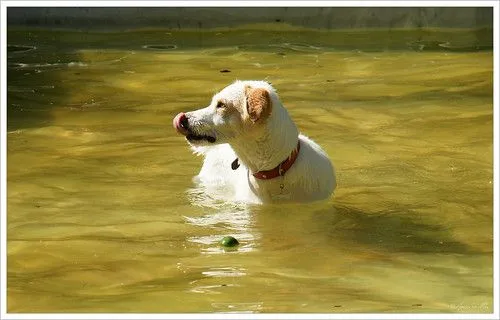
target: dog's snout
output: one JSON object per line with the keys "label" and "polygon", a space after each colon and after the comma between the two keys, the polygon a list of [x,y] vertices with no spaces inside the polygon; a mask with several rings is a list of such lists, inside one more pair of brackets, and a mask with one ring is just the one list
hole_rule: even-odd
{"label": "dog's snout", "polygon": [[177,132],[181,134],[186,135],[189,129],[188,130],[189,124],[188,119],[185,113],[181,112],[173,119],[173,125]]}

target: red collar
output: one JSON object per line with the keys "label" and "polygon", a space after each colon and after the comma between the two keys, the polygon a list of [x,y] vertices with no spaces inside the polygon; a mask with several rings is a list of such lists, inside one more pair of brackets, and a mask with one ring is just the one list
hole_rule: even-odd
{"label": "red collar", "polygon": [[300,150],[300,139],[297,145],[297,147],[293,150],[288,158],[287,158],[276,167],[270,170],[264,171],[260,171],[253,173],[253,176],[258,179],[265,180],[271,179],[275,178],[279,176],[283,176],[292,166],[297,158]]}

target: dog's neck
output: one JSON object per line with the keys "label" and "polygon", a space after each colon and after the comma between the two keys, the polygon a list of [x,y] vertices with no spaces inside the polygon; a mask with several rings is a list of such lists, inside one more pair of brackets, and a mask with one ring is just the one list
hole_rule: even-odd
{"label": "dog's neck", "polygon": [[282,162],[289,157],[292,152],[297,146],[299,133],[297,128],[284,107],[280,106],[276,106],[273,110],[272,115],[268,118],[264,128],[257,134],[251,138],[234,142],[231,145],[241,163],[243,164],[253,173],[260,171],[270,170],[276,167]]}

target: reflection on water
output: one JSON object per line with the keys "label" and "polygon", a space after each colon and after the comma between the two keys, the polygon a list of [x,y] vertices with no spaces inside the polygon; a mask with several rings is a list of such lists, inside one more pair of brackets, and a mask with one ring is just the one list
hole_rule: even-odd
{"label": "reflection on water", "polygon": [[[418,45],[409,42],[383,38],[380,33],[344,35],[303,30],[287,33],[243,30],[208,34],[154,31],[122,34],[79,34],[47,31],[9,32],[9,45],[35,49],[8,51],[8,312],[350,312],[487,313],[492,311],[493,108],[492,89],[492,54],[480,43],[471,48],[470,34],[437,33]],[[339,185],[334,198],[326,202],[300,205],[264,206],[226,203],[211,199],[191,181],[202,164],[170,126],[174,114],[207,104],[213,93],[236,79],[267,79],[275,86],[300,129],[324,147],[337,168]],[[234,250],[224,250],[218,243],[227,234],[236,237],[241,244]]]}

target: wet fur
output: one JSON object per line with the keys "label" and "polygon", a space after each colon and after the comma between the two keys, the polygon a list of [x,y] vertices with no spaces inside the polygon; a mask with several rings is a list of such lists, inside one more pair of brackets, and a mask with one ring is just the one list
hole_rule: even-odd
{"label": "wet fur", "polygon": [[[318,144],[301,134],[280,101],[276,91],[269,83],[261,81],[237,81],[215,95],[208,107],[187,113],[190,127],[198,134],[214,135],[216,139],[215,145],[205,141],[190,142],[194,152],[204,156],[203,165],[196,179],[212,196],[229,200],[257,203],[276,202],[305,202],[326,199],[332,195],[336,186],[335,170],[327,155]],[[266,180],[259,180],[252,176],[251,172],[273,169],[291,154],[292,150],[296,147],[299,139],[301,144],[301,149],[296,161],[283,177]],[[241,166],[236,170],[231,170],[231,164],[237,157]]]}

